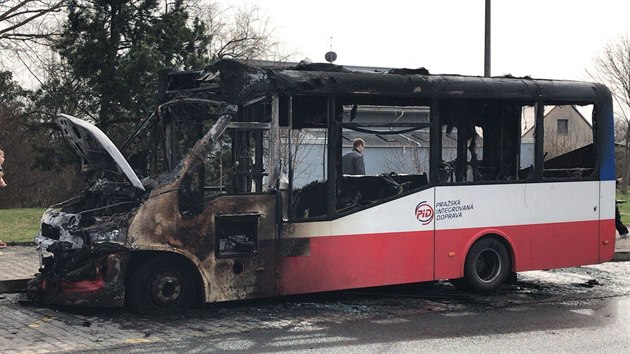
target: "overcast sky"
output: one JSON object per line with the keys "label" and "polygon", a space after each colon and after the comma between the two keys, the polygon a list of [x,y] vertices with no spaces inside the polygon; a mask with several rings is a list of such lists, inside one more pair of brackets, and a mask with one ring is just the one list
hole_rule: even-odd
{"label": "overcast sky", "polygon": [[[296,60],[307,57],[316,62],[324,61],[324,55],[330,48],[330,37],[333,37],[333,50],[339,55],[336,64],[349,65],[416,68],[424,66],[432,73],[445,73],[483,75],[484,41],[484,0],[410,0],[366,1],[320,0],[316,1],[260,0],[219,0],[222,4],[244,5],[257,5],[271,21],[277,38],[286,43],[287,48],[297,52]],[[570,79],[584,80],[588,78],[585,71],[606,42],[613,40],[623,33],[630,32],[630,0],[493,0],[492,5],[492,75],[511,74],[517,76],[529,75],[537,78]]]}

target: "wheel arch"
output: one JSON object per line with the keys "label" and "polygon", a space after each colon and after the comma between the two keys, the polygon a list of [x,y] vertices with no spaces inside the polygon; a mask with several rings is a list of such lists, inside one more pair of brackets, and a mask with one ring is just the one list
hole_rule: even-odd
{"label": "wheel arch", "polygon": [[172,259],[182,262],[186,268],[186,271],[193,274],[195,285],[196,302],[205,302],[206,286],[207,282],[203,281],[203,276],[200,272],[199,268],[191,258],[181,253],[163,250],[139,250],[131,252],[131,256],[126,273],[128,275],[137,264],[148,261],[155,258]]}
{"label": "wheel arch", "polygon": [[514,244],[510,237],[505,233],[500,230],[494,229],[488,229],[490,230],[485,230],[479,233],[470,239],[466,246],[464,256],[464,261],[462,262],[460,271],[462,276],[464,275],[465,260],[469,253],[473,245],[480,240],[486,238],[492,238],[496,239],[502,243],[506,248],[508,252],[510,264],[510,271],[513,272],[517,269],[516,266],[517,259]]}

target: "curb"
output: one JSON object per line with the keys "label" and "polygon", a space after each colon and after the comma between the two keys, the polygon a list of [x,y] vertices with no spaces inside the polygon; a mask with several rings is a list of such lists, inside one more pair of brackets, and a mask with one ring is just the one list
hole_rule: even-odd
{"label": "curb", "polygon": [[617,262],[626,261],[630,261],[630,252],[626,251],[622,251],[620,252],[615,252],[612,260],[610,261]]}
{"label": "curb", "polygon": [[38,245],[34,242],[30,241],[7,241],[6,243],[8,247],[15,246],[36,246]]}
{"label": "curb", "polygon": [[0,294],[7,293],[14,293],[23,292],[26,290],[27,284],[31,279],[15,279],[11,280],[0,280]]}

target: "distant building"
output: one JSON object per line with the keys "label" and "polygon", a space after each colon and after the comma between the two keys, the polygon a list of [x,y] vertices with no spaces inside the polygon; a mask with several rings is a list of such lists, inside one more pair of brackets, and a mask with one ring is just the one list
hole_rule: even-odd
{"label": "distant building", "polygon": [[[556,106],[545,106],[544,117],[544,143],[545,161],[550,159],[576,149],[593,143],[593,134],[591,122],[585,116],[589,116],[592,112],[592,106],[587,106],[583,107],[570,105]],[[526,131],[522,134],[521,143],[522,146],[521,165],[523,167],[533,164],[534,150],[533,144],[534,140],[534,107],[526,107],[523,113],[523,125]]]}

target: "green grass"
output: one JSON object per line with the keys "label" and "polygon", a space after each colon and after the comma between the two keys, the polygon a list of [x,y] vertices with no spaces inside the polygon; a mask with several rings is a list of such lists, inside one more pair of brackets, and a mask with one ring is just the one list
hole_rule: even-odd
{"label": "green grass", "polygon": [[38,233],[40,220],[45,209],[43,208],[27,208],[23,209],[0,209],[0,240],[7,242],[32,242],[35,235]]}
{"label": "green grass", "polygon": [[630,194],[625,195],[621,193],[617,192],[616,197],[617,200],[625,201],[625,203],[623,203],[617,204],[618,207],[620,212],[622,221],[626,226],[630,227]]}

